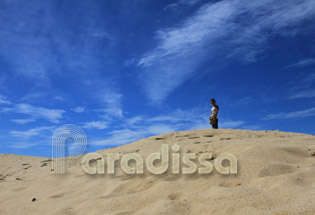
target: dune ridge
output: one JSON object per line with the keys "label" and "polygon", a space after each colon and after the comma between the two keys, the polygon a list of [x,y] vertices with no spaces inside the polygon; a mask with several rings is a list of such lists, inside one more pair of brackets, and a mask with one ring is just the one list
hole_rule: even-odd
{"label": "dune ridge", "polygon": [[47,158],[6,154],[0,154],[0,214],[86,214],[90,215],[107,214],[111,215],[152,214],[188,215],[211,214],[275,214],[279,215],[296,214],[310,215],[315,214],[315,136],[311,135],[287,132],[273,131],[259,131],[224,129],[204,129],[169,133],[147,138],[119,147],[98,151],[104,158],[109,152],[123,154],[136,152],[145,157],[154,152],[161,152],[161,144],[179,144],[182,153],[189,152],[198,154],[206,152],[211,152],[215,158],[219,154],[225,152],[231,153],[237,157],[238,163],[238,175],[222,175],[214,171],[210,174],[203,175],[197,174],[173,174],[169,171],[161,175],[154,175],[147,173],[140,175],[127,175],[118,168],[115,175],[87,175],[82,169],[81,164],[82,156],[68,158],[67,174],[62,175],[51,174],[51,159]]}

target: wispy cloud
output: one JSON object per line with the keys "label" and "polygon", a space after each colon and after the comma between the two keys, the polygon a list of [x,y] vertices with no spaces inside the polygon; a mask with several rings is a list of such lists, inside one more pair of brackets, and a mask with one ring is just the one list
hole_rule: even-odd
{"label": "wispy cloud", "polygon": [[74,108],[72,110],[77,113],[81,113],[84,112],[85,108],[83,107],[79,107],[81,106]]}
{"label": "wispy cloud", "polygon": [[126,120],[126,124],[129,126],[133,126],[139,123],[144,120],[142,116],[136,116],[131,118],[130,118]]}
{"label": "wispy cloud", "polygon": [[178,0],[177,2],[170,4],[164,7],[164,10],[167,11],[171,10],[172,11],[178,11],[181,7],[186,6],[191,6],[196,4],[200,2],[202,0]]}
{"label": "wispy cloud", "polygon": [[32,143],[24,141],[19,141],[15,142],[10,142],[6,145],[10,148],[20,149],[24,149],[32,147],[37,145],[39,144],[33,143]]}
{"label": "wispy cloud", "polygon": [[[37,1],[36,4],[32,1],[28,2],[18,0],[16,5],[9,1],[1,1],[2,7],[7,9],[1,11],[0,20],[7,20],[1,23],[2,27],[0,34],[0,39],[7,42],[1,46],[0,55],[12,68],[16,73],[28,78],[39,80],[36,84],[45,85],[49,81],[50,77],[58,74],[66,68],[78,74],[95,73],[94,67],[100,68],[104,61],[99,51],[101,49],[104,53],[113,43],[114,39],[99,23],[104,23],[102,16],[97,16],[102,13],[98,7],[89,7],[89,9],[82,11],[80,5],[72,5],[72,11],[78,14],[76,21],[81,24],[77,25],[73,23],[72,15],[67,13],[60,13],[60,11],[56,10],[57,2],[43,2]],[[73,40],[73,35],[76,35],[76,40]],[[20,14],[17,16],[12,16],[12,14]],[[53,30],[56,34],[50,34]]]}
{"label": "wispy cloud", "polygon": [[220,123],[220,127],[223,128],[238,128],[246,123],[243,121],[235,121],[229,120],[227,121],[222,121],[224,122]]}
{"label": "wispy cloud", "polygon": [[[301,21],[312,18],[315,14],[314,6],[315,2],[311,0],[301,1],[292,1],[288,2],[283,0],[277,1],[268,0],[256,1],[243,0],[239,1],[224,0],[214,3],[208,3],[203,6],[193,15],[174,27],[162,29],[157,31],[156,36],[158,43],[157,47],[143,55],[139,60],[137,65],[144,70],[142,74],[144,89],[148,96],[153,102],[158,103],[162,102],[167,95],[193,75],[204,60],[219,60],[214,58],[230,59],[233,58],[245,63],[249,63],[257,61],[258,57],[264,50],[271,35],[276,35],[284,37],[291,37],[304,29],[295,28]],[[290,31],[286,30],[290,27]]]}
{"label": "wispy cloud", "polygon": [[61,101],[66,100],[61,96],[54,96],[53,98],[56,100]]}
{"label": "wispy cloud", "polygon": [[187,110],[182,110],[180,109],[172,111],[166,114],[159,115],[151,117],[147,116],[136,116],[129,118],[123,118],[122,121],[119,121],[122,126],[119,128],[111,131],[106,134],[107,138],[105,139],[92,141],[91,144],[96,145],[118,145],[130,143],[137,140],[154,135],[158,135],[164,133],[182,130],[189,130],[194,129],[205,128],[209,127],[208,120],[205,113],[202,109],[198,108]]}
{"label": "wispy cloud", "polygon": [[[22,100],[23,103],[39,103],[40,99],[44,98],[50,101],[52,97],[56,100],[65,100],[58,94],[62,91],[56,92],[61,85],[55,86],[56,83],[67,83],[67,94],[77,93],[82,90],[82,100],[85,99],[85,93],[90,92],[94,94],[101,94],[100,90],[109,89],[115,91],[116,89],[106,85],[99,86],[101,82],[111,83],[114,71],[109,69],[109,63],[112,67],[114,45],[116,44],[116,37],[112,35],[108,32],[109,28],[106,22],[107,13],[103,13],[106,8],[99,9],[105,5],[100,2],[92,5],[88,7],[84,4],[71,5],[71,11],[78,15],[75,16],[67,11],[68,3],[63,4],[64,9],[61,13],[58,8],[61,6],[59,2],[27,1],[17,0],[15,3],[5,0],[0,3],[2,8],[7,8],[1,11],[0,16],[1,23],[0,40],[6,42],[1,44],[0,53],[0,57],[7,67],[7,73],[22,80],[20,88],[23,88],[26,95]],[[82,89],[77,89],[78,84]],[[90,81],[90,85],[84,84]]]}
{"label": "wispy cloud", "polygon": [[283,69],[294,68],[298,68],[314,65],[315,63],[315,58],[307,58],[309,59],[304,59],[295,63],[289,65],[284,67]]}
{"label": "wispy cloud", "polygon": [[304,110],[300,111],[297,111],[286,113],[281,112],[283,113],[270,114],[266,115],[263,119],[267,120],[280,119],[289,119],[293,118],[306,117],[315,116],[315,108],[311,108],[309,109]]}
{"label": "wispy cloud", "polygon": [[58,109],[50,109],[42,107],[33,106],[28,104],[17,104],[12,107],[4,108],[0,111],[3,112],[13,112],[27,115],[31,117],[31,119],[44,119],[53,123],[59,123],[59,120],[62,119],[65,112],[64,110]]}
{"label": "wispy cloud", "polygon": [[108,127],[107,122],[101,121],[92,121],[90,122],[86,122],[83,126],[83,128],[90,129],[100,129],[98,130],[104,129]]}
{"label": "wispy cloud", "polygon": [[305,90],[300,92],[296,92],[291,94],[288,99],[304,98],[314,98],[315,96],[315,89],[311,89],[309,90]]}
{"label": "wispy cloud", "polygon": [[262,128],[262,126],[260,125],[244,125],[246,126],[241,126],[242,129],[253,130],[261,130]]}
{"label": "wispy cloud", "polygon": [[[36,103],[44,101],[52,101],[52,102],[59,101],[64,101],[65,99],[61,96],[57,96],[53,90],[45,91],[38,91],[38,89],[36,89],[35,92],[32,92],[28,93],[21,98],[20,101],[24,103]],[[56,101],[53,101],[54,99]]]}
{"label": "wispy cloud", "polygon": [[105,113],[103,116],[104,119],[108,119],[113,117],[120,118],[123,116],[122,101],[123,96],[119,93],[111,91],[106,91],[102,92],[98,95],[97,96],[101,102],[105,105],[105,108],[98,110],[101,112]]}
{"label": "wispy cloud", "polygon": [[[127,118],[120,122],[119,122],[122,126],[107,133],[104,135],[108,138],[99,140],[95,140],[90,143],[93,145],[118,145],[130,143],[134,141],[154,135],[177,131],[199,129],[203,129],[210,128],[211,126],[208,119],[209,113],[205,110],[201,108],[191,108],[193,109],[183,110],[179,109],[163,114],[155,116],[136,116],[131,118]],[[247,124],[243,121],[236,121],[230,120],[220,119],[220,127],[225,128],[240,128],[241,126]]]}
{"label": "wispy cloud", "polygon": [[8,100],[7,100],[5,96],[0,95],[0,105],[3,104],[10,104],[12,103]]}
{"label": "wispy cloud", "polygon": [[110,108],[107,108],[100,110],[105,113],[102,117],[105,119],[107,119],[113,117],[119,118],[123,117],[123,110],[119,107],[114,107]]}
{"label": "wispy cloud", "polygon": [[33,93],[29,93],[23,96],[21,99],[22,102],[32,102],[37,100],[42,99],[49,96],[47,93],[43,92],[31,92]]}
{"label": "wispy cloud", "polygon": [[315,97],[315,91],[314,87],[315,79],[315,74],[311,73],[306,73],[308,74],[301,74],[302,78],[295,78],[295,80],[293,82],[289,83],[288,92],[286,96],[284,97],[287,99],[309,98],[311,98]]}
{"label": "wispy cloud", "polygon": [[108,145],[106,146],[114,145],[118,145],[127,144],[132,142],[137,141],[143,138],[168,132],[172,132],[177,130],[178,128],[175,127],[171,125],[163,124],[157,124],[159,125],[144,126],[133,128],[128,128],[116,130],[114,130],[107,134],[108,138],[102,140],[98,140],[90,142],[91,145]]}
{"label": "wispy cloud", "polygon": [[126,129],[121,129],[119,130],[115,130],[109,133],[108,135],[109,137],[105,139],[99,140],[97,140],[89,142],[89,144],[94,145],[101,145],[103,146],[108,145],[106,146],[113,145],[120,145],[130,143],[134,141],[136,141],[145,137],[146,133],[146,132],[142,130]]}
{"label": "wispy cloud", "polygon": [[35,121],[34,119],[11,119],[11,121],[16,123],[19,124],[25,124]]}
{"label": "wispy cloud", "polygon": [[10,135],[15,137],[19,137],[27,139],[28,138],[33,136],[37,136],[41,134],[42,131],[50,131],[55,127],[35,127],[37,128],[33,128],[29,130],[23,131],[10,131]]}
{"label": "wispy cloud", "polygon": [[165,122],[174,123],[182,121],[192,121],[203,118],[206,118],[207,114],[207,110],[199,108],[191,108],[193,109],[186,110],[178,109],[171,111],[170,112],[166,114],[162,114],[157,116],[151,117],[147,120],[150,122]]}

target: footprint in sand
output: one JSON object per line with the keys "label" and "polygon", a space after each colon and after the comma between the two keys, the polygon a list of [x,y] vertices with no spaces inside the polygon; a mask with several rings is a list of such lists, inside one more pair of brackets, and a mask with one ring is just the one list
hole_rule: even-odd
{"label": "footprint in sand", "polygon": [[48,197],[50,198],[54,198],[53,199],[65,197],[67,194],[68,193],[61,193],[57,194],[54,195]]}
{"label": "footprint in sand", "polygon": [[187,139],[196,139],[201,137],[190,137]]}
{"label": "footprint in sand", "polygon": [[168,195],[168,199],[172,200],[176,200],[180,198],[180,195],[176,193],[172,193]]}
{"label": "footprint in sand", "polygon": [[291,154],[297,156],[301,157],[305,157],[310,156],[311,152],[310,154],[311,151],[309,151],[305,148],[297,147],[279,147],[279,149]]}
{"label": "footprint in sand", "polygon": [[259,177],[275,176],[279,176],[280,175],[294,173],[296,170],[296,168],[288,165],[276,164],[278,165],[272,165],[263,170],[259,173]]}
{"label": "footprint in sand", "polygon": [[213,137],[215,135],[204,135],[204,137]]}
{"label": "footprint in sand", "polygon": [[52,159],[49,159],[41,161],[41,163],[50,162],[52,161]]}
{"label": "footprint in sand", "polygon": [[230,140],[232,138],[220,138],[220,140]]}
{"label": "footprint in sand", "polygon": [[178,135],[180,136],[176,136],[176,138],[187,137],[191,136],[189,135]]}
{"label": "footprint in sand", "polygon": [[230,181],[232,182],[223,182],[219,183],[219,186],[222,187],[231,188],[241,186],[241,183],[239,182],[234,182]]}
{"label": "footprint in sand", "polygon": [[309,154],[307,155],[311,155],[310,156],[315,158],[315,149],[308,149],[307,153]]}
{"label": "footprint in sand", "polygon": [[47,163],[43,163],[42,165],[41,163],[41,167],[44,167],[48,165]]}

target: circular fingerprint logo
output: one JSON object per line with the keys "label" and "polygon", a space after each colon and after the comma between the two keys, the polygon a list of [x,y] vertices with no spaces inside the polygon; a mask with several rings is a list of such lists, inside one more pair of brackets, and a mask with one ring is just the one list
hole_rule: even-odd
{"label": "circular fingerprint logo", "polygon": [[[54,133],[52,137],[52,172],[55,173],[60,174],[64,174],[66,171],[66,147],[67,147],[68,151],[68,156],[77,156],[83,154],[86,148],[87,144],[87,138],[84,131],[79,127],[75,125],[69,124],[65,124],[67,125],[60,126]],[[69,147],[65,146],[68,144],[70,138],[73,142]]]}

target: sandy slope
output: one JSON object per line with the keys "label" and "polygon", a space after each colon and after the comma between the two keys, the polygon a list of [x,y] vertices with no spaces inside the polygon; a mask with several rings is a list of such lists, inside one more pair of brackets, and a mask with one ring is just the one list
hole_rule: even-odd
{"label": "sandy slope", "polygon": [[[272,131],[255,131],[222,129],[216,130],[205,129],[165,134],[148,138],[120,147],[99,151],[104,157],[109,152],[125,153],[138,152],[144,157],[153,152],[161,152],[161,143],[180,144],[182,154],[189,151],[195,153],[212,152],[215,156],[223,152],[233,153],[238,158],[238,175],[222,175],[214,170],[212,174],[202,175],[173,175],[169,173],[157,176],[147,173],[141,176],[127,175],[120,171],[115,175],[88,175],[83,172],[80,162],[81,158],[71,158],[67,175],[59,175],[51,174],[51,162],[46,158],[12,155],[0,155],[0,214],[103,214],[123,215],[134,214],[185,214],[189,215],[202,214],[315,214],[315,136],[310,135]],[[32,197],[37,200],[32,202]]]}

